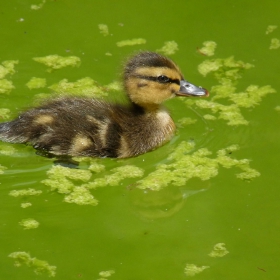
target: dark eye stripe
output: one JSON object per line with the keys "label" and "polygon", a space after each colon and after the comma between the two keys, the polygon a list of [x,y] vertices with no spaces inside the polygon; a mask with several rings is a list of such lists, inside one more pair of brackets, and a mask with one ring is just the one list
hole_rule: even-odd
{"label": "dark eye stripe", "polygon": [[180,80],[178,79],[174,79],[168,78],[168,80],[163,81],[158,78],[161,76],[157,77],[151,76],[137,75],[133,75],[133,77],[135,77],[143,79],[157,82],[162,83],[174,83],[180,85]]}

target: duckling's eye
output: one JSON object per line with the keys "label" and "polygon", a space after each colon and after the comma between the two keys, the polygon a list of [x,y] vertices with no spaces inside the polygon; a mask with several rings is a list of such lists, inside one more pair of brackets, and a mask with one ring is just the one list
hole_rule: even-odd
{"label": "duckling's eye", "polygon": [[164,75],[161,75],[157,77],[158,82],[163,83],[168,83],[172,81],[168,78],[168,77]]}

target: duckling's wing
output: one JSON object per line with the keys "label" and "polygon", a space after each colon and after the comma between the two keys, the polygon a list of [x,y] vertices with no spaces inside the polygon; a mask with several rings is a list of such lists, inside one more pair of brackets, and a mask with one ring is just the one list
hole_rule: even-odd
{"label": "duckling's wing", "polygon": [[[66,154],[74,156],[80,155],[85,156],[108,156],[115,157],[114,149],[107,148],[104,144],[105,131],[110,123],[110,118],[113,105],[105,102],[93,99],[77,98],[62,98],[57,100],[49,102],[37,108],[32,109],[22,114],[16,119],[10,122],[0,124],[0,140],[13,143],[30,143],[34,148],[47,151],[56,155],[64,155]],[[117,136],[118,126],[110,128],[110,131],[115,130]],[[110,146],[114,147],[114,143]]]}

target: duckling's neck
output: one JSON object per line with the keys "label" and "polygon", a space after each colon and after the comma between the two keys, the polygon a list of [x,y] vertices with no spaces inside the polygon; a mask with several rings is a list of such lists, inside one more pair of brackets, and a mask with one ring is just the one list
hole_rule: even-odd
{"label": "duckling's neck", "polygon": [[132,101],[134,111],[140,112],[143,113],[147,113],[145,114],[149,113],[158,112],[160,109],[161,111],[162,106],[158,104],[142,104],[140,105],[133,102]]}

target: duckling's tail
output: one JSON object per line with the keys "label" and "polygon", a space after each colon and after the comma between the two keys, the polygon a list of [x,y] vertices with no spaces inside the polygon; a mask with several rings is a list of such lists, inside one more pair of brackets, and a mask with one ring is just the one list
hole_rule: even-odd
{"label": "duckling's tail", "polygon": [[28,139],[25,134],[24,131],[24,127],[21,126],[19,122],[15,120],[10,122],[0,123],[0,140],[4,142],[17,143],[26,143]]}

